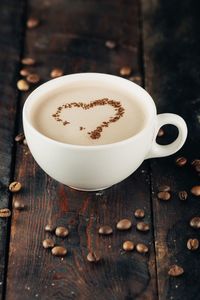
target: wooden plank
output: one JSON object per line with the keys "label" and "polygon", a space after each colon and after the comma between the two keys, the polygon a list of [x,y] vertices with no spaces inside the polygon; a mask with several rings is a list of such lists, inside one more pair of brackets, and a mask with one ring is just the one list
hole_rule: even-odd
{"label": "wooden plank", "polygon": [[[153,185],[153,206],[155,235],[156,257],[158,274],[159,300],[171,299],[182,300],[199,299],[199,251],[192,253],[187,249],[186,245],[188,238],[200,238],[200,232],[189,227],[189,221],[193,216],[200,215],[200,211],[199,200],[190,193],[191,187],[199,183],[199,176],[191,166],[191,161],[199,156],[200,143],[199,138],[199,114],[200,108],[199,103],[199,85],[200,81],[199,76],[199,34],[200,22],[197,12],[199,9],[199,2],[179,1],[149,1],[143,0],[144,26],[144,33],[145,75],[146,88],[151,93],[157,104],[159,112],[172,112],[177,113],[184,117],[188,125],[189,131],[189,135],[185,146],[175,155],[168,158],[153,160],[151,164]],[[158,201],[156,195],[158,191],[158,187],[164,184],[171,186],[172,194],[172,199],[168,202]],[[186,273],[179,278],[170,278],[167,274],[170,265],[177,264],[182,266]],[[175,158],[184,155],[188,160],[187,165],[181,168],[175,165]],[[188,200],[184,201],[179,200],[178,193],[181,190],[186,190],[189,195]],[[168,140],[167,134],[163,141],[164,143]]]}
{"label": "wooden plank", "polygon": [[[107,190],[95,193],[79,192],[62,185],[49,178],[36,164],[28,151],[18,147],[15,174],[25,188],[13,198],[23,201],[27,208],[20,212],[14,211],[12,220],[6,300],[47,299],[125,299],[156,300],[157,292],[155,276],[155,262],[150,200],[150,189],[148,173],[148,167],[146,163],[133,175],[123,182]],[[138,47],[140,39],[139,24],[139,6],[138,1],[83,1],[69,1],[59,0],[43,1],[35,0],[29,2],[29,14],[41,18],[41,24],[37,29],[26,31],[26,43],[24,55],[34,57],[38,63],[34,68],[41,76],[44,81],[48,80],[50,71],[54,67],[63,67],[65,73],[89,71],[107,72],[113,74],[119,74],[120,67],[129,64],[133,69],[133,75],[141,76],[140,54]],[[47,251],[42,248],[42,241],[47,236],[44,231],[44,226],[50,222],[56,225],[68,225],[70,229],[70,235],[66,240],[56,239],[57,243],[67,246],[69,254],[63,259],[55,258]],[[134,225],[133,229],[126,233],[114,231],[113,237],[98,237],[97,230],[100,224],[110,223],[114,228],[118,220],[127,216],[133,220]],[[150,246],[150,254],[142,256],[137,253],[122,253],[122,242],[127,239],[132,239],[136,242],[144,242]],[[138,233],[135,228],[136,220],[133,216],[135,208],[144,208],[146,212],[145,220],[151,224],[151,231],[146,234]],[[99,250],[102,260],[98,265],[92,265],[87,262],[86,257],[88,250]],[[105,41],[109,39],[115,39],[119,47],[113,50],[105,48]],[[26,96],[22,96],[21,108]]]}
{"label": "wooden plank", "polygon": [[[0,128],[0,208],[6,208],[10,206],[8,186],[12,176],[12,162],[13,144],[15,129],[15,118],[17,107],[17,101],[18,103],[16,88],[16,74],[17,74],[20,56],[23,28],[23,17],[25,6],[22,0],[18,5],[16,1],[6,1],[2,0],[0,3],[0,53],[1,51],[0,60],[0,121],[1,119]],[[5,275],[8,252],[9,230],[9,220],[0,218],[0,299],[2,299],[5,282],[4,273]]]}

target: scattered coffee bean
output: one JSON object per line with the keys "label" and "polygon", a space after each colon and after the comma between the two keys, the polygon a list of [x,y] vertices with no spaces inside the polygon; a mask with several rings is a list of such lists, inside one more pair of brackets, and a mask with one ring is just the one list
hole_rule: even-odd
{"label": "scattered coffee bean", "polygon": [[99,261],[100,259],[100,257],[98,253],[96,252],[89,252],[87,256],[87,260],[90,262],[94,262],[95,263]]}
{"label": "scattered coffee bean", "polygon": [[48,223],[45,227],[45,231],[48,232],[52,233],[53,232],[55,231],[55,227],[53,225],[49,224]]}
{"label": "scattered coffee bean", "polygon": [[108,40],[105,42],[105,46],[110,49],[114,49],[116,47],[116,43],[114,41]]}
{"label": "scattered coffee bean", "polygon": [[123,250],[128,251],[132,251],[133,250],[135,246],[133,242],[131,241],[125,241],[123,244]]}
{"label": "scattered coffee bean", "polygon": [[194,228],[199,229],[200,227],[200,217],[196,216],[198,217],[193,217],[190,221],[190,226]]}
{"label": "scattered coffee bean", "polygon": [[145,213],[143,209],[136,209],[134,213],[135,217],[138,218],[143,218],[145,215]]}
{"label": "scattered coffee bean", "polygon": [[67,254],[67,249],[65,247],[61,246],[56,246],[52,248],[51,253],[55,256],[63,257],[64,256]]}
{"label": "scattered coffee bean", "polygon": [[187,160],[185,157],[180,157],[176,159],[176,165],[180,167],[184,166],[185,164],[186,166]]}
{"label": "scattered coffee bean", "polygon": [[119,221],[116,226],[118,228],[116,229],[123,230],[127,230],[131,228],[132,224],[132,222],[128,219],[123,219]]}
{"label": "scattered coffee bean", "polygon": [[39,24],[40,22],[38,21],[40,20],[34,17],[30,17],[27,21],[26,26],[27,24],[27,28],[31,29],[36,28]]}
{"label": "scattered coffee bean", "polygon": [[161,200],[168,201],[171,197],[171,196],[169,192],[160,192],[156,195],[159,197],[157,198]]}
{"label": "scattered coffee bean", "polygon": [[26,207],[25,206],[23,202],[19,200],[15,200],[13,204],[13,207],[18,210],[22,210]]}
{"label": "scattered coffee bean", "polygon": [[56,228],[55,233],[56,236],[64,238],[64,237],[68,236],[69,232],[68,228],[60,226]]}
{"label": "scattered coffee bean", "polygon": [[23,144],[26,145],[27,145],[27,141],[24,137]]}
{"label": "scattered coffee bean", "polygon": [[184,200],[183,201],[187,199],[188,197],[188,195],[186,191],[180,191],[178,194],[180,200]]}
{"label": "scattered coffee bean", "polygon": [[172,265],[169,270],[168,273],[168,275],[173,277],[177,277],[183,274],[184,273],[184,269],[181,267],[177,265]]}
{"label": "scattered coffee bean", "polygon": [[24,138],[25,138],[24,133],[20,133],[15,137],[15,141],[18,142],[23,142]]}
{"label": "scattered coffee bean", "polygon": [[21,79],[17,82],[17,86],[18,90],[23,91],[28,91],[29,89],[29,84],[27,83],[28,82],[23,79]]}
{"label": "scattered coffee bean", "polygon": [[53,240],[49,238],[47,239],[45,239],[42,244],[43,244],[43,247],[47,249],[49,248],[53,248],[55,244]]}
{"label": "scattered coffee bean", "polygon": [[34,65],[35,63],[35,59],[28,57],[26,57],[22,59],[21,62],[22,64],[27,65]]}
{"label": "scattered coffee bean", "polygon": [[200,196],[200,185],[192,187],[191,192],[192,194],[196,196]]}
{"label": "scattered coffee bean", "polygon": [[29,74],[26,79],[27,79],[28,82],[33,84],[37,84],[40,80],[40,78],[38,74],[34,73],[30,74]]}
{"label": "scattered coffee bean", "polygon": [[159,185],[158,191],[161,192],[169,192],[171,190],[170,186],[166,185],[161,185],[160,187]]}
{"label": "scattered coffee bean", "polygon": [[112,226],[104,225],[100,227],[98,232],[100,233],[98,234],[105,235],[109,235],[113,233],[113,229],[110,227]]}
{"label": "scattered coffee bean", "polygon": [[164,131],[161,127],[158,132],[157,136],[160,137],[164,136]]}
{"label": "scattered coffee bean", "polygon": [[20,70],[20,75],[26,77],[30,74],[30,71],[27,69],[24,68]]}
{"label": "scattered coffee bean", "polygon": [[2,208],[4,209],[0,209],[0,218],[6,218],[10,217],[11,213],[11,211],[7,208]]}
{"label": "scattered coffee bean", "polygon": [[121,68],[120,71],[120,75],[123,76],[130,76],[130,75],[132,71],[131,67],[127,66],[125,66]]}
{"label": "scattered coffee bean", "polygon": [[51,72],[50,74],[51,78],[54,78],[62,76],[64,73],[62,69],[58,68],[54,68]]}
{"label": "scattered coffee bean", "polygon": [[149,250],[147,246],[144,244],[140,243],[136,245],[136,248],[137,252],[142,253],[147,253]]}
{"label": "scattered coffee bean", "polygon": [[137,230],[142,231],[144,232],[149,231],[150,227],[149,228],[149,224],[143,222],[139,222],[139,224],[138,222],[136,226]]}
{"label": "scattered coffee bean", "polygon": [[193,160],[191,164],[197,172],[200,172],[200,159],[197,159]]}
{"label": "scattered coffee bean", "polygon": [[16,192],[20,191],[22,187],[20,182],[15,181],[11,183],[10,182],[9,189],[11,192]]}
{"label": "scattered coffee bean", "polygon": [[198,249],[199,247],[199,243],[198,239],[188,239],[187,244],[187,248],[192,251],[194,251]]}

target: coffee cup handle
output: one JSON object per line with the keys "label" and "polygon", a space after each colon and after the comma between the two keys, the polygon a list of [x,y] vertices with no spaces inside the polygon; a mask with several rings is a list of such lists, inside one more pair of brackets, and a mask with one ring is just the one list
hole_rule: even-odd
{"label": "coffee cup handle", "polygon": [[[176,152],[182,147],[185,142],[187,135],[188,129],[187,131],[187,126],[183,118],[178,115],[169,113],[165,113],[157,115],[157,123],[155,133],[152,144],[152,146],[146,158],[146,159],[151,158],[168,156],[175,153]],[[178,129],[178,136],[175,141],[167,145],[160,145],[156,142],[156,138],[159,130],[163,125],[166,125],[169,124],[176,126]]]}

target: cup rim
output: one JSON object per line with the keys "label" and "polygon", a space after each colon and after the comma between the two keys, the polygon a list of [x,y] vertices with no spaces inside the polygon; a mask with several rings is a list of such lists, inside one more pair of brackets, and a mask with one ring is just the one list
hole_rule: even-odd
{"label": "cup rim", "polygon": [[[77,73],[65,75],[48,81],[42,84],[33,91],[27,98],[24,104],[23,109],[23,125],[25,128],[25,123],[37,134],[42,138],[51,143],[59,145],[64,147],[76,149],[90,149],[92,150],[102,148],[100,149],[114,147],[128,143],[138,138],[143,135],[146,130],[151,123],[154,116],[156,116],[157,112],[155,104],[152,98],[146,90],[140,86],[133,82],[129,80],[115,75],[103,73],[89,72],[83,73]],[[112,80],[123,82],[128,85],[133,87],[144,94],[144,95],[150,102],[152,109],[152,114],[145,123],[144,127],[142,129],[132,136],[123,140],[107,144],[97,145],[85,145],[71,144],[55,140],[45,135],[39,131],[33,126],[28,117],[27,114],[28,107],[30,106],[33,98],[37,97],[42,94],[44,94],[46,89],[50,88],[51,89],[58,89],[58,85],[62,86],[66,81],[72,80],[85,79],[91,77],[91,75],[94,80],[94,77],[103,79],[103,77]]]}

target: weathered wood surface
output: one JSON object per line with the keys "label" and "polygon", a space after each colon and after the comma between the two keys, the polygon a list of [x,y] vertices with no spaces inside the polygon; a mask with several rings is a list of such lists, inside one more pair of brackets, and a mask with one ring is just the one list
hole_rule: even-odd
{"label": "weathered wood surface", "polygon": [[[188,300],[199,299],[199,262],[200,254],[199,250],[193,253],[188,250],[186,246],[188,238],[200,238],[200,232],[189,227],[189,221],[193,216],[200,215],[200,210],[199,199],[190,194],[191,187],[199,183],[199,176],[190,165],[193,159],[200,158],[200,142],[199,138],[200,126],[199,118],[200,104],[199,98],[200,94],[199,86],[200,82],[199,72],[200,56],[200,42],[199,38],[200,28],[200,21],[198,13],[200,8],[199,1],[171,1],[163,0],[149,1],[143,0],[144,40],[145,68],[145,80],[147,89],[152,95],[157,105],[160,112],[172,112],[177,113],[184,117],[188,125],[189,131],[189,135],[186,143],[182,150],[172,157],[154,160],[151,161],[153,200],[153,213],[155,236],[158,288],[159,300],[173,299],[176,300]],[[170,185],[172,190],[172,198],[167,204],[157,200],[156,195],[158,190],[158,186],[165,184]],[[182,266],[185,270],[185,274],[179,278],[169,278],[167,274],[169,266],[174,263]],[[176,167],[174,161],[179,155],[184,156],[188,159],[187,166],[180,168]],[[177,195],[179,190],[186,190],[189,194],[189,198],[185,202],[179,200]]]}
{"label": "weathered wood surface", "polygon": [[[26,209],[21,212],[13,211],[11,233],[6,295],[6,300],[47,299],[121,299],[128,299],[155,300],[157,296],[155,269],[155,261],[151,215],[150,188],[147,163],[143,164],[137,172],[122,183],[102,192],[96,193],[86,193],[75,191],[56,182],[43,173],[36,164],[25,146],[17,147],[15,171],[15,177],[23,184],[23,190],[14,196],[14,200],[21,199],[26,205]],[[93,71],[118,74],[121,66],[130,65],[133,69],[133,75],[141,76],[141,54],[139,50],[140,39],[139,16],[139,1],[70,1],[58,0],[44,1],[34,0],[29,2],[28,15],[38,16],[41,20],[40,26],[33,30],[27,30],[24,56],[33,56],[38,62],[34,68],[41,76],[43,81],[48,80],[50,71],[53,67],[63,67],[65,74],[77,72]],[[128,217],[136,224],[133,213],[136,208],[144,208],[146,212],[145,220],[151,224],[151,231],[146,234],[138,233],[135,228],[126,233],[114,231],[113,237],[98,237],[97,230],[101,224],[108,223],[114,227],[119,218]],[[68,225],[70,229],[70,236],[64,240],[57,238],[56,243],[64,245],[68,248],[69,253],[63,260],[52,256],[49,252],[42,248],[42,241],[45,237],[44,226],[50,222],[56,225]],[[122,244],[125,239],[130,239],[136,242],[142,241],[150,246],[150,255],[140,255],[135,252],[131,253],[123,253]],[[87,251],[92,250],[99,250],[102,260],[98,265],[91,265],[86,260]],[[118,45],[116,49],[112,50],[105,48],[106,39],[115,39]],[[27,95],[23,95],[20,103],[21,107]]]}

